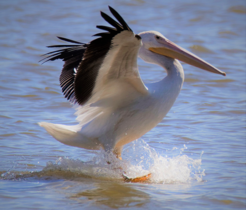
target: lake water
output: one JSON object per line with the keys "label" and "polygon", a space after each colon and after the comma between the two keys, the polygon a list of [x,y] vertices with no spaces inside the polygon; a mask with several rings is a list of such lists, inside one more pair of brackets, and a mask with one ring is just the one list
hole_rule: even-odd
{"label": "lake water", "polygon": [[[141,0],[115,1],[88,1],[14,0],[9,1],[0,1],[0,154],[0,209],[152,209],[246,209],[246,203],[246,112],[246,2],[237,0],[231,1],[160,0],[148,1]],[[59,76],[63,62],[58,61],[40,64],[41,55],[50,51],[44,46],[62,43],[55,36],[62,36],[79,41],[88,42],[92,39],[91,35],[99,32],[94,26],[106,24],[99,14],[100,9],[109,14],[108,5],[112,6],[123,16],[135,33],[150,30],[157,30],[172,41],[196,54],[218,68],[227,73],[226,77],[209,73],[183,63],[186,78],[182,91],[171,110],[163,121],[140,139],[126,146],[123,151],[123,161],[113,160],[113,165],[106,164],[106,154],[102,151],[91,151],[67,146],[58,142],[46,133],[47,132],[36,123],[42,121],[65,124],[75,124],[75,119],[73,107],[63,96],[59,84]],[[164,70],[157,66],[147,64],[139,60],[140,73],[145,83],[158,81],[165,76]],[[128,168],[129,173],[137,175],[143,171],[152,172],[152,177],[149,183],[124,183],[118,169],[118,165]]]}

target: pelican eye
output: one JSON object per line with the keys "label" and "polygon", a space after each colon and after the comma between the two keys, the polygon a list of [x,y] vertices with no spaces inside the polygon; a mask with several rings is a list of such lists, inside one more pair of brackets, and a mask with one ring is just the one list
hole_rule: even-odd
{"label": "pelican eye", "polygon": [[161,38],[157,35],[156,34],[156,39],[160,39]]}

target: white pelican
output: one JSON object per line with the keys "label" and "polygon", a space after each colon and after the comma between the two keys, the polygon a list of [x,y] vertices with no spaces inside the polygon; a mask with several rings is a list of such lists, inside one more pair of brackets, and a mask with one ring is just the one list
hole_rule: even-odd
{"label": "white pelican", "polygon": [[[179,60],[207,71],[226,76],[226,74],[205,61],[175,44],[156,31],[147,31],[135,35],[124,20],[113,8],[109,7],[111,12],[118,22],[113,19],[105,13],[101,12],[101,16],[114,27],[100,26],[96,27],[105,31],[94,36],[100,36],[87,44],[74,41],[66,38],[58,37],[59,39],[75,44],[73,45],[54,45],[48,47],[57,47],[62,49],[45,54],[44,62],[61,59],[65,62],[60,77],[60,85],[65,96],[71,103],[78,104],[76,113],[78,124],[72,126],[42,122],[38,124],[45,128],[47,132],[60,142],[67,145],[88,149],[95,150],[102,148],[108,152],[112,152],[121,160],[121,152],[124,145],[137,139],[156,126],[165,116],[173,105],[182,87],[184,80],[184,72]],[[159,65],[165,69],[168,75],[165,78],[158,82],[145,85],[140,77],[137,64],[137,58],[138,56],[146,62]]]}

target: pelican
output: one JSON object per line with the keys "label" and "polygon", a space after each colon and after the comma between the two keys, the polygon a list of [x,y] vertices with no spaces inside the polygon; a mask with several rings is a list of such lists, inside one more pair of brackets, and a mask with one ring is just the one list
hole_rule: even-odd
{"label": "pelican", "polygon": [[[123,146],[139,138],[154,127],[161,122],[173,105],[181,90],[184,80],[184,72],[179,60],[204,70],[225,76],[226,74],[200,58],[175,44],[169,40],[160,33],[155,31],[148,31],[135,34],[124,20],[110,5],[109,9],[116,20],[101,11],[101,17],[113,27],[99,25],[96,27],[104,31],[96,34],[97,38],[86,44],[61,37],[57,37],[62,40],[71,43],[66,45],[53,45],[47,47],[55,47],[60,49],[46,54],[45,55],[44,62],[61,59],[65,62],[60,77],[60,85],[65,98],[76,105],[76,112],[78,124],[71,126],[44,122],[40,122],[39,125],[45,128],[48,133],[61,143],[72,146],[93,150],[98,150],[102,148],[107,152],[113,152],[120,160]],[[166,70],[167,76],[160,81],[145,85],[142,80],[139,73],[137,63],[137,57],[139,57],[148,63],[157,64]]]}

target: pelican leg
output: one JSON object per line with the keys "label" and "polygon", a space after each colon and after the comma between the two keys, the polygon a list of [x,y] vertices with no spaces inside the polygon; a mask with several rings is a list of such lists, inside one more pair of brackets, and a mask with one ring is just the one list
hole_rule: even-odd
{"label": "pelican leg", "polygon": [[[140,183],[147,182],[149,181],[151,177],[151,173],[148,174],[144,176],[134,178],[130,178],[126,176],[124,171],[122,169],[122,176],[125,182],[129,182],[138,183],[138,182]],[[114,148],[113,152],[119,160],[122,160],[121,154],[122,150],[122,146],[121,148]]]}
{"label": "pelican leg", "polygon": [[122,152],[122,147],[115,147],[113,151],[113,152],[119,160],[122,160],[121,154]]}

